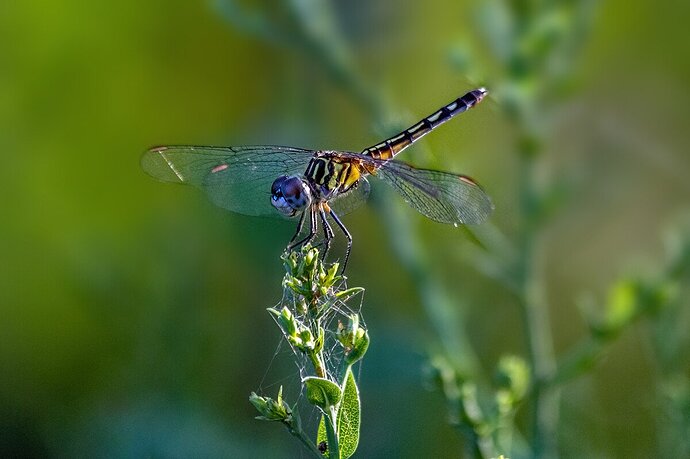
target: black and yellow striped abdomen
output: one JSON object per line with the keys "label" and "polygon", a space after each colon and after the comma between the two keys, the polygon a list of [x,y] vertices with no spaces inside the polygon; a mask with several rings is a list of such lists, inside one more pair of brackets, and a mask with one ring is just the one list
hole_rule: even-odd
{"label": "black and yellow striped abdomen", "polygon": [[378,144],[364,150],[362,154],[370,156],[376,159],[380,159],[384,160],[392,158],[403,150],[441,124],[447,121],[456,115],[465,111],[473,107],[481,101],[487,93],[483,87],[469,92],[461,97],[448,104],[409,128],[390,138]]}

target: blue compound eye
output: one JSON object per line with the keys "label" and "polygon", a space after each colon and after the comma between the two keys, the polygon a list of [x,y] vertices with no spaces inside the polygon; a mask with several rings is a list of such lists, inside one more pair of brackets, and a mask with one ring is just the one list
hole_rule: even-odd
{"label": "blue compound eye", "polygon": [[289,178],[286,176],[279,176],[273,183],[271,189],[271,194],[274,200],[281,196],[283,196],[282,189],[282,187],[283,183]]}
{"label": "blue compound eye", "polygon": [[290,177],[286,176],[281,176],[274,181],[271,188],[271,203],[277,210],[286,215],[290,216],[294,216],[297,212],[302,210],[311,203],[311,195],[308,187],[301,178],[294,176]]}
{"label": "blue compound eye", "polygon": [[302,192],[303,194],[304,185],[300,179],[296,177],[291,177],[283,181],[281,187],[283,196],[288,200],[298,202],[301,198]]}

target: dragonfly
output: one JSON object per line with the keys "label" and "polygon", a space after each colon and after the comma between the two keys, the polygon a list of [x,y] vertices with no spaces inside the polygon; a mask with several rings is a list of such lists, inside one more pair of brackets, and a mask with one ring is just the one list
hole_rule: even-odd
{"label": "dragonfly", "polygon": [[[324,259],[335,236],[329,219],[336,224],[348,241],[342,268],[343,273],[350,256],[353,239],[340,217],[358,208],[369,195],[370,187],[367,177],[376,177],[391,186],[411,207],[432,220],[452,225],[481,223],[487,219],[494,207],[490,198],[476,181],[465,175],[419,168],[393,158],[435,128],[480,103],[487,94],[487,89],[480,88],[468,92],[401,132],[359,153],[334,150],[314,150],[283,146],[262,145],[254,146],[158,146],[145,152],[141,160],[142,170],[160,181],[189,184],[204,191],[213,203],[225,209],[244,215],[298,218],[297,229],[287,247],[289,251],[311,242],[317,236],[319,220],[323,229]],[[306,219],[310,222],[308,231],[303,235]]]}

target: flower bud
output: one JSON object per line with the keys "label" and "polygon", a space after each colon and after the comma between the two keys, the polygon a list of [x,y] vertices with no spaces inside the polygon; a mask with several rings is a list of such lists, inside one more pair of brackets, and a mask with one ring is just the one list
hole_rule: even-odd
{"label": "flower bud", "polygon": [[256,417],[257,419],[269,421],[274,421],[291,422],[292,417],[291,408],[282,400],[282,386],[281,386],[276,400],[258,395],[254,392],[251,393],[249,400],[261,415]]}

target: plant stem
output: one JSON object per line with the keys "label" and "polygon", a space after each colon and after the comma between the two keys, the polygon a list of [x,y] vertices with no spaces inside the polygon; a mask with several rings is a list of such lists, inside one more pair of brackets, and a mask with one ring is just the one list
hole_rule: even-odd
{"label": "plant stem", "polygon": [[335,406],[330,406],[330,413],[324,412],[326,433],[327,433],[328,449],[328,455],[329,459],[340,459],[336,421],[337,421],[337,412]]}
{"label": "plant stem", "polygon": [[395,254],[400,261],[402,266],[409,274],[421,299],[428,318],[439,339],[444,354],[458,371],[463,378],[475,373],[479,367],[478,360],[467,337],[462,310],[445,287],[434,273],[432,265],[409,218],[393,206],[386,205],[385,196],[382,201],[378,202],[380,211],[384,218],[384,222],[388,225],[391,243]]}
{"label": "plant stem", "polygon": [[520,151],[521,168],[519,190],[520,202],[523,218],[520,241],[519,274],[520,283],[519,300],[523,316],[532,372],[533,388],[532,392],[534,403],[532,414],[532,442],[534,458],[557,457],[556,441],[556,434],[559,412],[559,391],[544,385],[555,371],[556,367],[543,278],[538,266],[537,230],[536,225],[537,213],[536,194],[534,190],[535,160],[534,153],[529,151]]}
{"label": "plant stem", "polygon": [[326,375],[323,363],[321,362],[321,358],[317,355],[311,354],[310,359],[314,367],[315,372],[316,376],[320,377],[325,379]]}
{"label": "plant stem", "polygon": [[306,434],[301,428],[297,429],[291,428],[293,427],[288,426],[288,429],[291,434],[301,441],[308,451],[312,453],[316,458],[323,459],[323,455],[321,453],[313,442]]}

